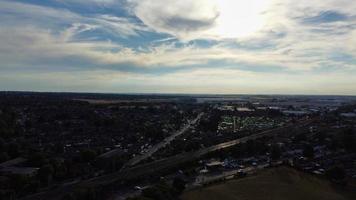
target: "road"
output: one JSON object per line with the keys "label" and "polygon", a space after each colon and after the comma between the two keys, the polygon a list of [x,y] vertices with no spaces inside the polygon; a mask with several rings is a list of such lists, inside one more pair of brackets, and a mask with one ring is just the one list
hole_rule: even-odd
{"label": "road", "polygon": [[128,161],[123,167],[122,169],[130,168],[131,167],[150,157],[159,150],[163,148],[167,145],[169,144],[179,136],[183,134],[200,120],[204,113],[200,113],[196,118],[192,120],[188,123],[182,128],[176,132],[166,138],[161,142],[155,145],[148,150],[145,154],[137,156]]}
{"label": "road", "polygon": [[[75,188],[81,187],[82,188],[98,187],[112,184],[118,181],[122,181],[131,180],[156,173],[171,169],[172,167],[176,167],[182,164],[199,159],[201,157],[209,153],[231,147],[235,145],[267,136],[274,136],[284,132],[290,131],[291,129],[304,127],[311,123],[314,120],[306,120],[301,122],[265,131],[238,139],[216,145],[209,147],[193,152],[187,152],[183,153],[164,159],[124,169],[122,171],[116,172],[98,177],[76,183],[72,185],[62,186],[54,190],[33,195],[23,199],[29,200],[60,199],[62,196]],[[194,124],[200,117],[198,118],[189,124]]]}
{"label": "road", "polygon": [[284,132],[289,131],[293,128],[299,128],[307,125],[312,122],[312,120],[308,120],[294,124],[293,124],[265,131],[238,139],[223,143],[219,144],[192,152],[187,152],[163,159],[125,169],[121,171],[99,177],[94,178],[83,182],[84,185],[92,186],[101,185],[107,185],[119,181],[131,180],[140,177],[171,169],[172,167],[176,167],[182,164],[196,160],[209,153],[220,150],[228,148],[248,141],[253,140],[267,136],[272,136],[277,135]]}

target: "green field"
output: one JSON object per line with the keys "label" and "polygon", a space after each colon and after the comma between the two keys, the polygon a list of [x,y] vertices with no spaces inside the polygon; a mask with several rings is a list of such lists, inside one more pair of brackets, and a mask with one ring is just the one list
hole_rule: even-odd
{"label": "green field", "polygon": [[263,171],[257,175],[227,182],[224,184],[219,184],[210,186],[200,189],[193,190],[185,192],[182,196],[182,200],[352,200],[356,200],[356,187],[353,190],[349,189],[336,188],[327,181],[320,179],[311,175],[299,172],[292,169],[287,168],[283,168],[271,169]]}

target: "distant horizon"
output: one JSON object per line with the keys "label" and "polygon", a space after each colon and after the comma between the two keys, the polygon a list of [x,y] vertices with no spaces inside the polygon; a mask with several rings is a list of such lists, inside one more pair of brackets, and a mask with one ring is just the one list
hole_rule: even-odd
{"label": "distant horizon", "polygon": [[112,92],[101,92],[69,91],[39,91],[33,90],[35,91],[17,90],[19,91],[13,90],[0,90],[0,93],[31,93],[46,94],[44,93],[53,94],[62,94],[60,93],[69,94],[89,94],[110,95],[135,95],[139,96],[142,95],[165,96],[213,96],[266,96],[293,96],[320,97],[355,97],[356,99],[356,95],[350,95],[330,94],[262,94],[264,93],[258,94],[260,93],[252,94],[230,94],[224,93],[226,94],[220,93],[187,93],[156,93],[134,92],[130,93]]}

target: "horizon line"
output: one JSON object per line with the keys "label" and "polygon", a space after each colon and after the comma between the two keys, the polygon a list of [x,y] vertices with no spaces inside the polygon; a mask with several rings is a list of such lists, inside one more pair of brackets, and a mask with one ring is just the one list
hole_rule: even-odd
{"label": "horizon line", "polygon": [[0,93],[34,93],[43,94],[47,93],[56,94],[66,94],[64,93],[71,94],[91,94],[112,95],[136,95],[138,96],[142,95],[142,96],[146,95],[161,96],[159,95],[166,96],[175,96],[173,95],[180,96],[226,96],[321,96],[342,97],[356,97],[356,95],[344,94],[300,94],[302,93],[294,94],[275,94],[269,93],[271,94],[265,93],[266,94],[260,93],[249,94],[237,93],[183,93],[165,92],[159,93],[161,92],[96,92],[90,92],[80,91],[82,92],[74,91],[53,91],[19,90],[0,90]]}

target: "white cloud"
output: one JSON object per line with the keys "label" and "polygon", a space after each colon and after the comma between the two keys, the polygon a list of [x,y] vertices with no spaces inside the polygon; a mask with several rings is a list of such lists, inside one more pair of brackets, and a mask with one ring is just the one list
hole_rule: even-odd
{"label": "white cloud", "polygon": [[[145,0],[130,0],[133,12],[148,26],[158,32],[167,33],[183,41],[208,38],[229,43],[235,34],[236,43],[245,47],[241,49],[224,49],[220,48],[200,49],[183,48],[177,52],[170,50],[169,54],[178,54],[167,60],[167,66],[176,63],[183,63],[188,60],[193,63],[200,59],[214,59],[218,57],[236,62],[271,65],[275,65],[298,70],[310,70],[324,64],[333,65],[342,68],[355,68],[349,63],[336,62],[330,59],[330,53],[340,52],[356,56],[354,34],[356,27],[356,4],[350,4],[350,0],[317,0],[311,1],[307,0],[297,1],[291,0],[247,1],[223,1],[205,0],[191,1],[181,0],[177,1]],[[241,28],[249,30],[247,24],[252,24],[256,21],[241,20],[240,11],[244,15],[244,10],[257,12],[253,15],[245,13],[245,18],[250,18],[258,15],[263,25],[246,36],[240,38],[238,32]],[[320,23],[309,24],[303,23],[303,20],[313,17],[319,19]],[[339,21],[332,19],[335,15],[344,16],[347,20]],[[219,18],[226,20],[225,29],[219,22]],[[329,23],[322,23],[322,20],[333,20]],[[263,49],[264,45],[270,45],[270,49]],[[321,16],[326,12],[332,13],[328,16]],[[227,16],[229,10],[234,12]],[[255,48],[249,51],[244,48]],[[182,59],[173,59],[178,56]],[[244,6],[243,9],[237,6]],[[219,33],[219,29],[224,31]]]}
{"label": "white cloud", "polygon": [[[333,61],[329,59],[329,54],[333,52],[336,48],[342,48],[343,40],[335,41],[328,46],[324,45],[323,48],[319,48],[325,38],[321,38],[315,41],[309,40],[297,43],[298,37],[286,39],[278,42],[279,48],[273,49],[268,48],[263,50],[231,48],[219,44],[208,48],[201,48],[195,44],[181,46],[177,47],[174,43],[147,46],[145,51],[140,51],[110,42],[90,41],[77,41],[73,38],[79,33],[94,27],[83,24],[76,24],[71,27],[63,31],[59,34],[54,34],[47,30],[39,29],[35,27],[18,27],[14,28],[0,29],[0,57],[2,61],[2,67],[32,67],[45,66],[54,70],[65,70],[60,67],[75,68],[85,70],[96,68],[115,68],[115,66],[120,70],[120,65],[128,64],[143,68],[172,67],[179,67],[188,69],[192,65],[203,67],[205,66],[209,67],[224,68],[226,64],[231,67],[250,66],[261,66],[267,73],[269,67],[280,67],[292,71],[310,71],[323,65],[336,66],[343,70],[352,70],[356,67],[340,61]],[[222,65],[210,66],[212,61],[222,62]]]}
{"label": "white cloud", "polygon": [[[83,15],[66,10],[6,1],[0,2],[0,53],[2,80],[18,79],[22,77],[25,85],[26,80],[39,83],[51,81],[33,73],[43,70],[42,75],[55,78],[58,84],[64,82],[69,83],[79,75],[78,85],[69,88],[91,89],[98,82],[97,90],[115,91],[115,87],[123,86],[132,87],[149,92],[186,92],[255,93],[304,93],[329,93],[350,94],[355,91],[356,54],[356,5],[347,0],[299,0],[271,0],[264,13],[256,13],[263,16],[263,26],[252,27],[253,32],[245,36],[236,29],[224,28],[232,34],[222,34],[217,27],[222,27],[218,18],[224,16],[214,0],[164,0],[129,0],[132,11],[143,23],[131,16],[123,17],[101,14]],[[113,41],[79,36],[98,30],[128,41],[134,36],[139,37],[142,32],[152,31],[169,34],[168,38],[137,48],[131,47],[124,42],[120,43]],[[168,68],[184,70],[177,72],[173,69],[170,74],[158,75],[143,74],[143,71],[161,69]],[[212,38],[215,43],[207,48],[189,40]],[[320,15],[327,11],[336,15],[327,17],[339,17],[346,16],[346,20],[331,20]],[[117,1],[109,1],[91,0],[95,4],[116,5]],[[140,73],[123,72],[122,67],[128,72],[130,67],[141,68]],[[334,59],[345,54],[353,59]],[[321,23],[304,23],[305,19],[311,19]],[[230,23],[243,23],[243,21],[232,18]],[[260,68],[260,72],[253,72],[256,66]],[[278,72],[273,67],[286,71]],[[329,70],[323,71],[323,66]],[[72,73],[73,69],[79,73]],[[228,3],[232,0],[223,0]],[[79,0],[75,2],[86,3]],[[153,90],[158,87],[160,91]],[[327,20],[325,24],[321,20]],[[178,38],[178,42],[173,38]]]}
{"label": "white cloud", "polygon": [[167,0],[163,1],[159,0],[128,0],[132,8],[132,12],[148,26],[158,32],[167,33],[173,35],[182,40],[202,39],[219,39],[245,36],[259,30],[262,26],[264,20],[263,13],[269,5],[267,0],[236,1],[224,0]]}
{"label": "white cloud", "polygon": [[2,28],[15,26],[19,27],[28,25],[32,26],[36,26],[43,29],[48,29],[54,32],[76,24],[86,24],[92,28],[99,29],[110,34],[116,35],[118,37],[126,37],[138,35],[140,32],[150,30],[145,26],[138,23],[133,19],[108,15],[92,15],[86,16],[63,9],[57,9],[49,7],[28,4],[15,2],[4,1],[0,3],[0,16],[2,20],[0,23],[3,27]]}
{"label": "white cloud", "polygon": [[[159,67],[205,65],[211,61],[223,61],[232,65],[256,65],[266,67],[275,66],[298,71],[309,71],[324,65],[340,67],[342,69],[351,69],[356,67],[351,64],[331,60],[329,55],[336,51],[356,56],[354,33],[349,27],[355,20],[351,21],[330,23],[326,25],[304,25],[297,21],[304,17],[302,10],[310,7],[317,11],[306,16],[314,16],[328,7],[318,1],[301,4],[290,1],[273,0],[264,16],[268,20],[263,28],[250,36],[233,40],[225,40],[209,48],[201,48],[197,45],[185,45],[177,47],[174,43],[168,41],[143,47],[145,51],[136,50],[121,44],[104,41],[77,40],[76,36],[81,33],[97,29],[101,29],[125,38],[138,34],[143,31],[150,31],[149,28],[128,18],[108,15],[98,15],[90,17],[85,17],[67,10],[63,10],[12,2],[0,2],[0,11],[5,11],[0,16],[8,18],[11,23],[0,22],[5,28],[0,28],[2,50],[1,55],[4,65],[13,66],[27,65],[31,63],[39,64],[43,63],[59,65],[58,60],[63,59],[63,65],[88,65],[102,67],[128,63],[141,67]],[[204,38],[205,30],[215,26],[215,17],[222,15],[216,9],[216,2],[189,1],[185,0],[177,1],[141,0],[143,1],[130,0],[137,15],[151,28],[185,38]],[[23,19],[17,19],[20,15],[30,19],[31,24],[28,28],[22,24]],[[168,23],[172,20],[184,19],[181,25],[187,28],[173,26],[179,22]],[[229,48],[224,45],[233,43],[241,45],[235,48]],[[57,23],[64,23],[68,26],[57,25],[53,28],[46,26]],[[317,28],[324,28],[332,32],[312,31]],[[349,11],[342,6],[338,11],[345,13]],[[335,1],[329,0],[325,3],[329,6],[333,5]],[[190,23],[196,23],[204,25],[196,28]],[[264,49],[264,45],[272,46]],[[201,21],[206,21],[207,27]],[[47,21],[39,23],[42,19]],[[346,0],[339,3],[344,4]]]}

